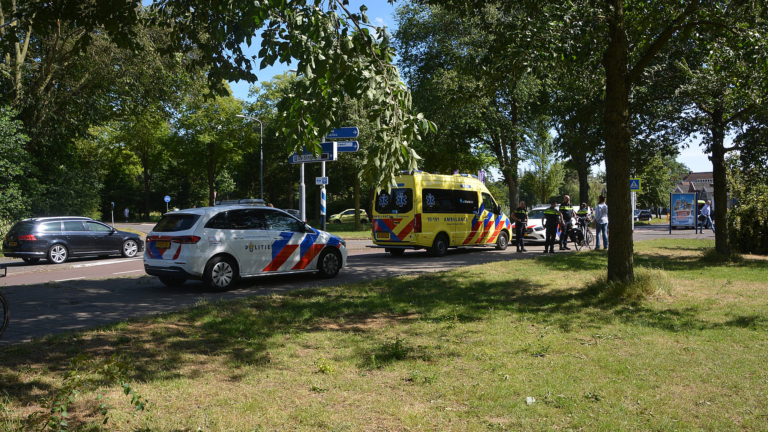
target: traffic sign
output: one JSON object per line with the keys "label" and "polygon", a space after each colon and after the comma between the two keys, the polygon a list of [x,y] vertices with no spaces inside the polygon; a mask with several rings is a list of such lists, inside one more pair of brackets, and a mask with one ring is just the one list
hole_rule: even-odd
{"label": "traffic sign", "polygon": [[334,129],[331,133],[327,135],[326,139],[339,138],[357,138],[359,134],[359,129],[356,127],[344,127],[340,128]]}
{"label": "traffic sign", "polygon": [[165,196],[164,199],[165,202],[168,203],[171,201],[171,197],[169,196]]}
{"label": "traffic sign", "polygon": [[328,177],[316,177],[316,185],[327,185],[328,183]]}
{"label": "traffic sign", "polygon": [[630,181],[630,191],[633,192],[641,192],[641,179],[639,178],[631,178]]}
{"label": "traffic sign", "polygon": [[321,143],[321,154],[315,156],[312,152],[308,152],[305,147],[302,155],[295,153],[289,156],[288,160],[289,164],[296,164],[320,162],[329,162],[337,160],[337,147],[335,142],[331,142],[329,143]]}
{"label": "traffic sign", "polygon": [[[359,149],[359,143],[356,141],[336,141],[337,145],[337,152],[341,153],[344,152],[357,152]],[[323,145],[332,144],[329,142],[324,142],[320,144]]]}

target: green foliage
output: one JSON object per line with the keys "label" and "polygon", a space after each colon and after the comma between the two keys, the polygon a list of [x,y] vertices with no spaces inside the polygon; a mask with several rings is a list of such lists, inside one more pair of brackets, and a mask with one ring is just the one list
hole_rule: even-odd
{"label": "green foliage", "polygon": [[0,236],[4,233],[4,225],[22,217],[29,211],[29,197],[24,188],[29,185],[28,176],[31,170],[28,153],[23,148],[28,139],[23,132],[23,127],[20,121],[14,120],[15,112],[7,107],[0,107],[0,179],[3,179],[0,183]]}
{"label": "green foliage", "polygon": [[331,362],[326,358],[322,356],[315,360],[313,364],[317,369],[318,373],[326,374],[330,374],[334,372],[335,368]]}
{"label": "green foliage", "polygon": [[528,132],[529,140],[525,150],[525,154],[532,166],[531,171],[526,171],[521,182],[521,187],[529,191],[536,198],[536,202],[546,204],[550,198],[557,195],[564,181],[565,171],[562,163],[558,161],[553,141],[546,127],[544,122],[540,122],[538,127]]}
{"label": "green foliage", "polygon": [[728,211],[728,230],[731,243],[734,248],[743,253],[751,253],[768,254],[768,181],[763,173],[765,166],[753,167],[745,164],[735,157],[730,157],[729,162],[728,185],[735,205]]}
{"label": "green foliage", "polygon": [[637,208],[650,208],[663,207],[668,205],[669,195],[681,177],[690,171],[688,167],[671,157],[665,157],[657,155],[650,159],[644,170],[637,174],[642,183],[642,191],[637,195],[638,201]]}
{"label": "green foliage", "polygon": [[[25,426],[29,429],[42,430],[46,429],[55,432],[63,432],[70,430],[69,417],[69,406],[76,401],[78,395],[83,392],[89,392],[100,387],[115,385],[121,386],[136,412],[147,410],[148,400],[140,395],[127,380],[127,374],[132,370],[129,360],[119,355],[115,354],[107,358],[96,359],[83,355],[79,355],[70,361],[69,370],[64,374],[64,378],[61,386],[50,399],[43,399],[41,406],[49,411],[45,414],[33,413],[27,417]],[[98,412],[104,417],[102,424],[106,424],[109,420],[109,407],[102,391],[97,397],[100,402],[97,408]]]}

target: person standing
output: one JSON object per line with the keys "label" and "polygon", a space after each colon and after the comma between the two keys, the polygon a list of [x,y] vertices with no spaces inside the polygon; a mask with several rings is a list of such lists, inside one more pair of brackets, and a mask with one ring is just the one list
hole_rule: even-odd
{"label": "person standing", "polygon": [[573,224],[574,211],[568,195],[564,195],[564,202],[560,206],[559,210],[562,217],[562,224],[563,226],[561,230],[560,241],[560,250],[571,250],[567,245],[568,238],[568,234]]}
{"label": "person standing", "polygon": [[127,223],[129,219],[129,216],[130,212],[128,207],[126,207],[124,211],[124,214],[126,222]]}
{"label": "person standing", "polygon": [[600,195],[597,207],[595,208],[596,236],[596,250],[600,248],[600,240],[602,234],[604,249],[608,249],[607,229],[608,221],[607,206],[605,202],[606,196]]}
{"label": "person standing", "polygon": [[714,225],[711,218],[711,200],[708,200],[705,204],[700,211],[701,216],[703,217],[703,221],[700,225],[700,233],[703,234],[704,227],[710,227],[714,234]]}
{"label": "person standing", "polygon": [[527,252],[524,246],[524,239],[528,217],[526,205],[524,201],[520,201],[520,204],[513,214],[513,217],[516,222],[515,227],[516,244],[517,248],[517,252]]}
{"label": "person standing", "polygon": [[551,202],[551,206],[544,211],[542,217],[542,226],[546,227],[545,246],[544,253],[555,253],[554,246],[556,239],[558,226],[561,225],[562,217],[556,208],[557,200],[552,198]]}

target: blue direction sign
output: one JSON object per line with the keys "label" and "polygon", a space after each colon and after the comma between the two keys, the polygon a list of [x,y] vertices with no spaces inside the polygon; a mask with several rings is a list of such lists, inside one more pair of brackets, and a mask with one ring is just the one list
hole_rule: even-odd
{"label": "blue direction sign", "polygon": [[356,127],[344,127],[340,128],[334,129],[331,133],[326,136],[326,139],[341,138],[345,139],[350,138],[357,138],[359,134],[359,129]]}
{"label": "blue direction sign", "polygon": [[[337,141],[337,152],[341,153],[342,152],[357,152],[359,149],[359,143],[356,141]],[[323,142],[320,146],[328,145],[332,144],[332,142]]]}
{"label": "blue direction sign", "polygon": [[171,197],[169,196],[165,196],[164,199],[165,202],[168,203],[171,201]]}
{"label": "blue direction sign", "polygon": [[641,190],[641,179],[639,178],[631,178],[630,181],[630,191],[633,192],[640,192]]}
{"label": "blue direction sign", "polygon": [[328,143],[321,143],[322,152],[317,156],[310,152],[307,152],[306,147],[301,155],[295,153],[289,156],[288,160],[289,164],[311,163],[318,162],[329,162],[337,160],[337,149],[333,142]]}

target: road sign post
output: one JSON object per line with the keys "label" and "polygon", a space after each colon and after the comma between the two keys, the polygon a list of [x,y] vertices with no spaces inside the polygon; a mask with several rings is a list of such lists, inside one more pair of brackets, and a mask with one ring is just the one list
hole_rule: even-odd
{"label": "road sign post", "polygon": [[[321,194],[320,210],[321,228],[324,232],[326,229],[326,194],[325,183],[323,183],[320,190]],[[321,162],[321,177],[326,178],[325,173],[325,162]]]}
{"label": "road sign post", "polygon": [[166,213],[168,213],[168,204],[171,200],[170,196],[166,195],[164,198],[164,200],[166,204]]}
{"label": "road sign post", "polygon": [[634,225],[636,206],[636,196],[637,192],[641,192],[641,178],[630,178],[630,188],[632,208],[632,231],[634,231],[635,223]]}

